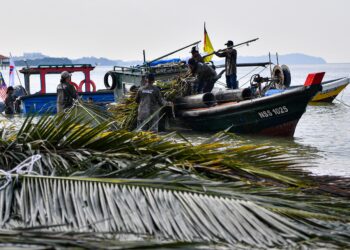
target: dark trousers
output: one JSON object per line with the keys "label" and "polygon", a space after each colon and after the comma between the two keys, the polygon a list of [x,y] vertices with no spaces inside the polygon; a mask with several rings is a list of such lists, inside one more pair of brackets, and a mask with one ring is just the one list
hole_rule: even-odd
{"label": "dark trousers", "polygon": [[234,74],[228,75],[226,75],[226,80],[227,88],[232,89],[238,89],[237,76],[235,73]]}
{"label": "dark trousers", "polygon": [[213,88],[216,81],[216,79],[210,79],[208,80],[203,82],[199,82],[197,86],[197,93],[204,93],[211,92]]}

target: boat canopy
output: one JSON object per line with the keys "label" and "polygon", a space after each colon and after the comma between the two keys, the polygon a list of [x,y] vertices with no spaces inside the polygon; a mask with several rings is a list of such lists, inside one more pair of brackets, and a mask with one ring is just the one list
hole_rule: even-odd
{"label": "boat canopy", "polygon": [[[30,75],[40,75],[40,82],[41,88],[40,93],[45,94],[46,92],[46,74],[59,74],[63,72],[63,71],[67,71],[71,73],[76,72],[80,72],[84,73],[85,77],[85,82],[91,82],[90,73],[95,67],[90,64],[61,64],[59,65],[40,65],[36,67],[26,67],[21,69],[20,71],[23,75],[24,73],[25,84],[25,88],[28,94],[29,92],[30,94]],[[90,84],[85,84],[85,90],[86,92],[90,92]]]}

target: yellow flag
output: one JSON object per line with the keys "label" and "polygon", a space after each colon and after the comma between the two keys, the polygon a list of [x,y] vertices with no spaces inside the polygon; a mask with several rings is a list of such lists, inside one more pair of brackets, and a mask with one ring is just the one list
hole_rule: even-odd
{"label": "yellow flag", "polygon": [[[207,32],[206,29],[205,24],[204,27],[204,46],[203,50],[208,54],[213,53],[214,51],[214,49],[210,40]],[[209,56],[208,56],[204,58],[204,61],[207,62],[211,61],[211,60],[213,56],[213,55]]]}

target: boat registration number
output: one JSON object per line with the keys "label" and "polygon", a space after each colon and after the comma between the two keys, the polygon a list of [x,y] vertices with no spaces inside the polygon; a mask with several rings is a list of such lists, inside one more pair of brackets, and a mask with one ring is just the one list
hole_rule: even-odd
{"label": "boat registration number", "polygon": [[271,117],[277,115],[283,114],[288,112],[289,111],[287,107],[285,106],[280,106],[282,107],[273,108],[275,109],[267,110],[259,111],[258,114],[260,118],[266,118]]}

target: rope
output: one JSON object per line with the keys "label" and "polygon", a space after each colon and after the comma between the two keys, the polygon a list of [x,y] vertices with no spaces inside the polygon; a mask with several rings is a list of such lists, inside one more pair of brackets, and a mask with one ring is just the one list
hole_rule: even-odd
{"label": "rope", "polygon": [[[242,87],[251,81],[250,80],[250,79],[244,83],[241,87]],[[257,73],[260,74],[265,70],[267,69],[265,68],[262,69],[262,70]],[[251,74],[250,73],[253,72],[252,70],[251,72],[245,75]],[[255,70],[257,68],[253,69]]]}
{"label": "rope", "polygon": [[350,107],[350,105],[346,103],[340,99],[336,98],[337,102],[338,101],[342,104],[348,107]]}
{"label": "rope", "polygon": [[[0,187],[0,191],[7,187],[12,181],[12,175],[15,174],[17,175],[16,180],[18,179],[18,175],[31,174],[39,175],[38,174],[38,173],[34,171],[33,170],[35,162],[41,159],[41,156],[39,155],[34,155],[30,157],[23,161],[13,169],[9,171],[6,172],[6,171],[0,169],[0,174],[3,175],[6,180],[5,184],[4,184]],[[43,173],[41,166],[40,168],[39,166],[40,175],[44,174]]]}

